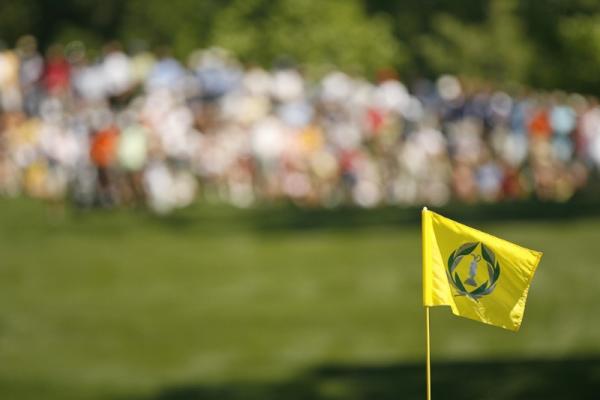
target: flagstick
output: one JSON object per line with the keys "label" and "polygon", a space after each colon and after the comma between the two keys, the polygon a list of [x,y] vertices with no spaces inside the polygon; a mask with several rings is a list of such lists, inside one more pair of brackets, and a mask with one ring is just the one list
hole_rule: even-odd
{"label": "flagstick", "polygon": [[430,353],[430,329],[429,306],[425,306],[426,324],[426,373],[427,379],[426,377],[427,385],[427,400],[431,400],[431,376]]}
{"label": "flagstick", "polygon": [[[430,353],[430,325],[429,306],[425,306],[426,328],[426,386],[427,384],[426,393],[427,393],[426,398],[427,400],[431,400],[431,376]],[[427,258],[426,243],[425,228],[423,221],[422,232],[422,251],[423,273],[423,281],[424,283],[426,278],[425,269],[425,261]],[[423,220],[423,213],[428,210],[427,207],[423,207],[422,214],[422,222]]]}

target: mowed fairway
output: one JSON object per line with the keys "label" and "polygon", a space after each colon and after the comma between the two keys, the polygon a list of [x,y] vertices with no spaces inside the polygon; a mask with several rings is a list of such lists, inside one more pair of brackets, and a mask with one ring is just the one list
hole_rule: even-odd
{"label": "mowed fairway", "polygon": [[[28,200],[0,200],[0,399],[174,399],[315,398],[320,399],[423,398],[421,364],[424,356],[423,310],[421,306],[420,230],[416,223],[348,227],[344,229],[269,229],[247,221],[252,212],[198,205],[169,218],[152,217],[142,212],[62,212]],[[464,398],[535,398],[535,390],[543,390],[557,375],[565,378],[555,395],[573,383],[572,398],[594,398],[590,391],[600,386],[600,218],[553,221],[472,222],[474,226],[545,253],[532,286],[522,329],[516,334],[451,316],[445,308],[432,310],[434,373],[434,394],[437,374],[453,381],[454,367],[468,381],[478,369],[491,371],[480,379],[493,385],[483,389],[474,382],[457,383]],[[546,364],[558,369],[546,378],[507,372],[543,368]],[[571,366],[580,372],[569,375]]]}

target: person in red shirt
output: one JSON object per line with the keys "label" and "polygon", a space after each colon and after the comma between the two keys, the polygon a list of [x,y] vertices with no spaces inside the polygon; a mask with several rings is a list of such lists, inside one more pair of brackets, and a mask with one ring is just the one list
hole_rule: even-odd
{"label": "person in red shirt", "polygon": [[46,61],[43,76],[43,83],[46,90],[50,95],[59,96],[63,95],[68,91],[70,84],[70,66],[64,55],[63,49],[61,45],[55,44],[50,47],[47,52]]}

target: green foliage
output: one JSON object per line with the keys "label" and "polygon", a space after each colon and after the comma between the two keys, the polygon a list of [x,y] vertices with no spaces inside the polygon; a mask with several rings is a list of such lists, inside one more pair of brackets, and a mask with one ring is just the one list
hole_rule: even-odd
{"label": "green foliage", "polygon": [[275,2],[266,0],[236,0],[217,17],[215,24],[212,40],[215,44],[231,49],[245,61],[256,61],[267,65],[281,56],[285,56],[319,71],[325,70],[330,66],[336,66],[354,72],[365,74],[374,72],[379,68],[403,64],[406,56],[404,48],[392,35],[390,21],[382,15],[367,17],[358,1],[333,0],[325,2],[310,0],[280,0]]}
{"label": "green foliage", "polygon": [[0,45],[8,46],[12,46],[19,36],[34,31],[35,26],[40,24],[40,11],[38,6],[35,1],[29,0],[4,0],[0,2]]}
{"label": "green foliage", "polygon": [[570,71],[573,79],[577,84],[584,84],[588,82],[597,85],[600,81],[598,71],[600,64],[600,14],[594,15],[581,15],[569,17],[562,19],[560,23],[558,33],[564,44]]}
{"label": "green foliage", "polygon": [[514,12],[515,2],[505,0],[492,0],[489,6],[489,12],[486,20],[478,24],[467,24],[450,15],[442,14],[434,17],[434,29],[432,33],[423,35],[421,39],[422,49],[424,57],[437,74],[452,73],[495,80],[499,82],[513,81],[518,82],[525,82],[528,73],[532,52],[530,44],[525,37],[519,21]]}
{"label": "green foliage", "polygon": [[67,42],[76,38],[97,52],[105,41],[117,39],[127,44],[146,43],[146,47],[168,46],[183,61],[194,48],[218,45],[229,48],[246,62],[270,66],[283,56],[301,63],[309,75],[318,75],[335,66],[352,73],[371,75],[380,68],[395,67],[402,77],[436,76],[448,72],[497,82],[503,85],[513,82],[551,89],[556,88],[600,94],[600,52],[599,48],[600,2],[593,0],[560,0],[546,1],[524,0],[440,0],[424,2],[373,0],[203,0],[105,0],[98,2],[83,0],[61,0],[59,4],[45,0],[2,0],[0,4],[0,41],[11,47],[20,36],[29,33],[37,36],[43,48],[56,41]]}
{"label": "green foliage", "polygon": [[209,38],[214,18],[224,7],[226,3],[215,0],[198,1],[190,0],[131,0],[126,3],[120,27],[119,35],[127,41],[138,40],[145,40],[150,47],[157,46],[169,46],[177,56],[184,58],[193,50],[199,47],[205,47],[209,45]]}

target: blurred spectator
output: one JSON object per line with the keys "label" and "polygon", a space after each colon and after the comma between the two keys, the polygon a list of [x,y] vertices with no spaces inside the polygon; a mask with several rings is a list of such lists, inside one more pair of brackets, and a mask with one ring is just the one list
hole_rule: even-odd
{"label": "blurred spectator", "polygon": [[148,51],[128,55],[117,42],[107,44],[99,58],[91,58],[81,42],[50,46],[44,58],[38,53],[36,39],[28,35],[19,40],[15,50],[0,50],[0,195],[26,194],[47,199],[72,199],[77,205],[110,207],[145,204],[160,214],[190,204],[198,196],[246,207],[258,202],[286,199],[300,205],[331,207],[345,203],[371,208],[381,205],[431,204],[441,205],[453,200],[471,203],[521,199],[531,196],[546,200],[565,201],[584,188],[589,176],[600,167],[600,108],[595,100],[563,93],[510,93],[485,86],[464,85],[456,76],[444,75],[434,82],[419,80],[412,92],[390,71],[381,74],[378,84],[334,70],[315,83],[304,78],[301,71],[287,63],[271,72],[257,67],[245,68],[227,51],[215,48],[193,52],[186,68],[163,47],[156,56]]}

